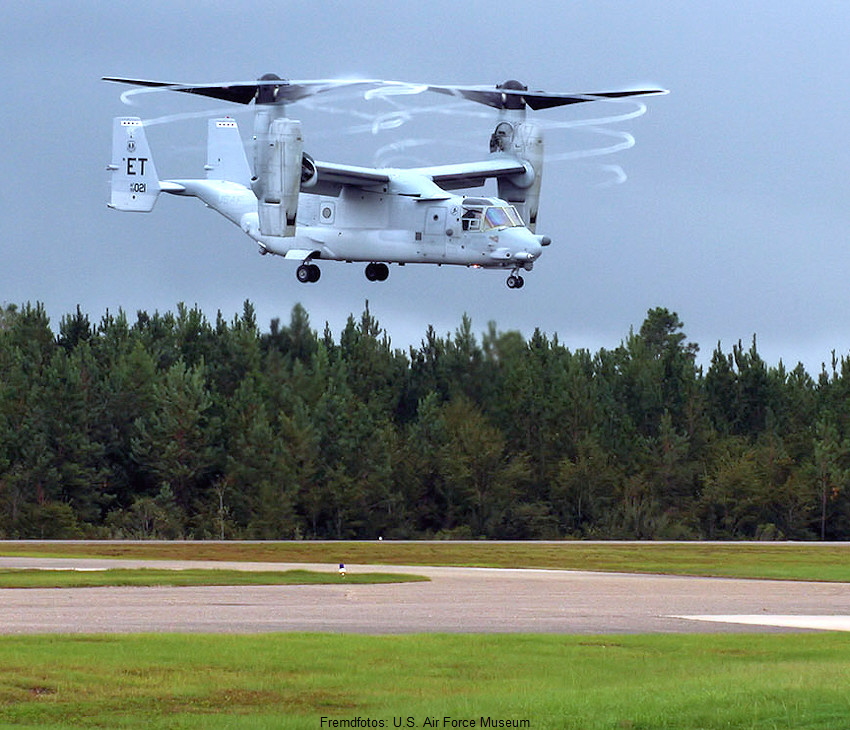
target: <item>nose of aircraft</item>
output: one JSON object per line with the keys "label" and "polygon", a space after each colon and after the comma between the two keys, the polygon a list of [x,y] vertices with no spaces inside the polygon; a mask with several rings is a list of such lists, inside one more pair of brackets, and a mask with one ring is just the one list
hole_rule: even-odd
{"label": "nose of aircraft", "polygon": [[537,259],[542,253],[542,241],[540,237],[536,236],[526,228],[516,228],[510,230],[511,238],[510,246],[513,250],[513,258],[518,261],[527,261],[531,262]]}

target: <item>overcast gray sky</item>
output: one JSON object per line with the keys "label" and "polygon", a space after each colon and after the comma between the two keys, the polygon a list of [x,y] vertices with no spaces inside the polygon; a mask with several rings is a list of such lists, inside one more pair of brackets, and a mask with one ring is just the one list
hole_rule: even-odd
{"label": "overcast gray sky", "polygon": [[[465,311],[480,334],[492,319],[501,330],[541,328],[574,348],[615,347],[654,305],[676,310],[706,360],[719,340],[725,351],[757,334],[760,352],[771,364],[803,362],[814,376],[833,351],[850,352],[847,145],[850,4],[836,0],[798,3],[661,0],[532,3],[380,0],[359,2],[183,1],[121,2],[12,0],[4,5],[0,36],[2,131],[0,135],[0,303],[44,302],[54,324],[78,304],[96,321],[107,310],[171,310],[179,300],[231,318],[247,297],[255,303],[263,328],[301,301],[319,331],[327,320],[337,333],[350,312],[359,315],[366,300],[397,346],[417,345],[429,323],[443,333],[455,330]],[[368,283],[359,265],[324,263],[321,283],[298,285],[292,261],[258,256],[252,240],[196,201],[163,196],[150,215],[122,214],[106,209],[111,117],[129,114],[145,118],[224,107],[182,95],[147,94],[131,109],[120,102],[121,87],[98,80],[104,75],[196,82],[253,79],[266,72],[297,79],[357,76],[442,83],[494,83],[513,78],[547,91],[588,92],[658,83],[672,94],[646,100],[646,114],[606,128],[635,136],[635,147],[602,157],[546,162],[538,230],[554,240],[519,292],[506,288],[503,273],[425,266],[393,267],[387,283]],[[291,116],[303,119],[306,150],[319,159],[365,165],[397,137],[352,132],[364,103],[346,96],[330,104],[291,107]],[[480,117],[483,107],[416,117],[395,135],[444,140],[410,149],[409,164],[461,162],[485,156],[491,121]],[[149,128],[156,163],[162,176],[203,176],[206,124],[202,117]],[[623,141],[569,126],[548,130],[547,149],[555,158]],[[538,119],[553,124],[629,113],[635,105],[592,104],[540,113]],[[618,178],[614,164],[628,177],[621,185],[599,185]],[[244,133],[250,132],[251,115],[237,114]]]}

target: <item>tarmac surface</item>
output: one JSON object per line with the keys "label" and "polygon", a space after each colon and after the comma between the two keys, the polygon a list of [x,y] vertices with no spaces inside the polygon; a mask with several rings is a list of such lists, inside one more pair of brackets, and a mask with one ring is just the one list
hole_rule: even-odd
{"label": "tarmac surface", "polygon": [[[188,633],[332,632],[377,634],[483,632],[524,632],[577,634],[745,632],[817,630],[850,630],[850,584],[705,578],[568,571],[346,565],[348,572],[400,572],[428,576],[431,582],[371,585],[338,584],[305,586],[211,587],[135,587],[52,589],[0,589],[0,634],[181,632]],[[144,567],[261,570],[311,569],[337,573],[337,565],[32,558],[0,558],[0,568],[29,568],[79,570]]]}

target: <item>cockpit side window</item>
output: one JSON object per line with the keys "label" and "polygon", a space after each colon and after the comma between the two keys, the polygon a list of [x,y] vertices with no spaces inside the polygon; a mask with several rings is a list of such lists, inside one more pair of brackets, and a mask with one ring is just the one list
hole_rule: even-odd
{"label": "cockpit side window", "polygon": [[481,211],[476,209],[465,209],[461,219],[462,225],[462,230],[467,231],[478,231],[481,227]]}
{"label": "cockpit side window", "polygon": [[509,217],[512,221],[512,225],[517,226],[523,226],[524,224],[522,218],[517,210],[514,206],[509,206],[506,210]]}

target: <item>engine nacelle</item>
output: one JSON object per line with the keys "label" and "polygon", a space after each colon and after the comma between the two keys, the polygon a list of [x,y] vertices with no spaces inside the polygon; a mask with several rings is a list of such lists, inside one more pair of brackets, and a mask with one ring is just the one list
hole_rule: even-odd
{"label": "engine nacelle", "polygon": [[508,154],[527,162],[531,169],[526,174],[509,178],[500,178],[498,182],[498,196],[516,206],[530,231],[535,232],[538,213],[544,154],[543,135],[538,125],[528,122],[519,122],[515,124],[500,121],[491,138],[490,148],[492,153]]}
{"label": "engine nacelle", "polygon": [[258,199],[260,232],[264,235],[290,237],[295,235],[298,199],[302,182],[303,156],[303,141],[300,121],[281,118],[272,120],[264,133],[262,128],[268,119],[268,115],[258,111],[255,125],[256,139],[254,177],[252,181],[252,187]]}

